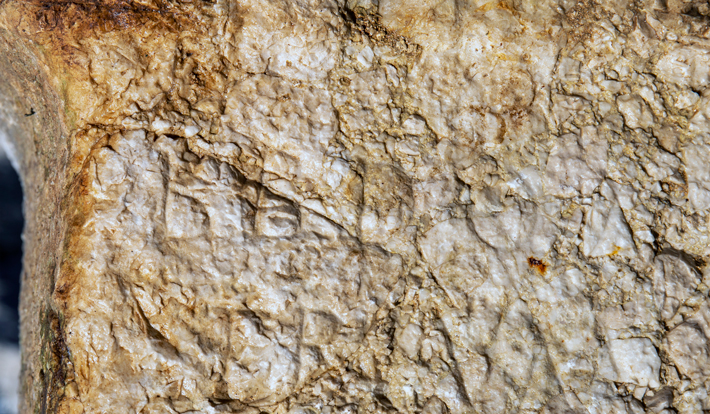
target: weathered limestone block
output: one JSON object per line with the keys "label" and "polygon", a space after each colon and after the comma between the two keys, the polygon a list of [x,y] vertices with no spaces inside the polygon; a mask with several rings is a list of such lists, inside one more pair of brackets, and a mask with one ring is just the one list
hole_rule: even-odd
{"label": "weathered limestone block", "polygon": [[465,0],[86,0],[0,0],[0,120],[24,181],[27,220],[22,300],[22,413],[569,413],[699,413],[710,409],[710,265],[710,6],[697,0]]}

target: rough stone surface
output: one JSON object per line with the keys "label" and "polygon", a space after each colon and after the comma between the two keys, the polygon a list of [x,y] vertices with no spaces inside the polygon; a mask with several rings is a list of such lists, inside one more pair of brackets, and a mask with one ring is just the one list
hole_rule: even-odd
{"label": "rough stone surface", "polygon": [[704,1],[444,0],[154,0],[36,1],[0,0],[0,71],[6,79],[0,111],[13,142],[28,199],[23,304],[23,412],[94,413],[673,413],[699,413],[710,409],[710,266],[710,7]]}

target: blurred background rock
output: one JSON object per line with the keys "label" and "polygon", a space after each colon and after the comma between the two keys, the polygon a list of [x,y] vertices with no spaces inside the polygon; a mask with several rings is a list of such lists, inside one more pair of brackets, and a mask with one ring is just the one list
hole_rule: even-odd
{"label": "blurred background rock", "polygon": [[18,306],[22,251],[21,234],[23,226],[22,205],[22,191],[19,179],[0,144],[0,414],[17,414],[18,390],[18,381],[20,366],[20,356],[18,343],[19,331]]}

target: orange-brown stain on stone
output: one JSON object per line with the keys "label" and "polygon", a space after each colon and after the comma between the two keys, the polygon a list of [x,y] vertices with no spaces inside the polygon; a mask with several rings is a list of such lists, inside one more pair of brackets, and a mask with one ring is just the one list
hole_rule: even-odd
{"label": "orange-brown stain on stone", "polygon": [[143,24],[158,23],[170,26],[182,23],[189,23],[186,15],[171,2],[157,1],[150,5],[143,4],[128,0],[35,0],[24,3],[34,9],[33,17],[42,29],[55,32],[59,31],[66,32],[71,30],[75,36],[80,34],[89,35],[112,30],[140,29]]}
{"label": "orange-brown stain on stone", "polygon": [[497,9],[501,10],[505,10],[509,12],[514,15],[517,15],[518,13],[512,1],[507,0],[505,1],[493,1],[486,3],[475,10],[475,12],[484,13],[493,10]]}
{"label": "orange-brown stain on stone", "polygon": [[164,33],[179,33],[188,30],[199,31],[200,27],[194,23],[197,19],[192,14],[191,10],[180,2],[160,0],[155,0],[147,4],[131,0],[0,0],[0,21],[5,20],[9,27],[15,27],[20,36],[27,38],[39,46],[52,69],[52,73],[65,74],[69,68],[82,68],[86,67],[84,44],[86,39],[97,39],[109,32],[134,33],[138,34],[151,32]]}
{"label": "orange-brown stain on stone", "polygon": [[[95,231],[91,222],[95,201],[91,193],[92,171],[91,167],[92,157],[87,157],[84,161],[80,172],[74,177],[73,182],[69,184],[67,196],[62,201],[62,210],[65,216],[66,223],[65,238],[60,259],[60,268],[55,276],[54,299],[60,310],[65,310],[67,302],[72,295],[81,294],[74,289],[81,288],[80,280],[84,275],[84,266],[92,261],[88,253],[92,248],[90,235]],[[109,138],[105,137],[94,145],[94,151],[107,143]]]}
{"label": "orange-brown stain on stone", "polygon": [[536,269],[540,274],[545,274],[545,273],[547,269],[547,264],[546,264],[541,260],[535,258],[531,256],[531,257],[528,258],[528,265],[532,268]]}

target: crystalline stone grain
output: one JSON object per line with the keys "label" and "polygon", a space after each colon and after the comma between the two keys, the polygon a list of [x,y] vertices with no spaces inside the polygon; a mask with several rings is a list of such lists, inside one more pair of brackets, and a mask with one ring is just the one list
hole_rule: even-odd
{"label": "crystalline stone grain", "polygon": [[[0,37],[27,38],[53,52],[37,57],[50,71],[66,130],[63,177],[50,188],[61,194],[65,231],[54,230],[56,259],[47,269],[48,290],[25,293],[26,320],[48,328],[25,328],[27,343],[64,344],[56,353],[62,378],[48,385],[58,397],[43,403],[62,413],[472,413],[586,413],[699,412],[710,409],[707,386],[710,375],[710,311],[707,258],[710,253],[710,146],[708,8],[702,2],[604,1],[305,1],[121,2],[107,6],[115,15],[100,25],[92,23],[100,11],[86,4],[44,6],[8,0],[0,4]],[[46,350],[28,345],[26,379],[46,371]],[[92,24],[77,23],[20,17],[77,12]],[[42,384],[28,382],[24,406],[42,408]],[[40,249],[41,240],[29,240],[30,252]],[[51,205],[50,191],[34,197]],[[27,180],[43,181],[23,166]]]}

